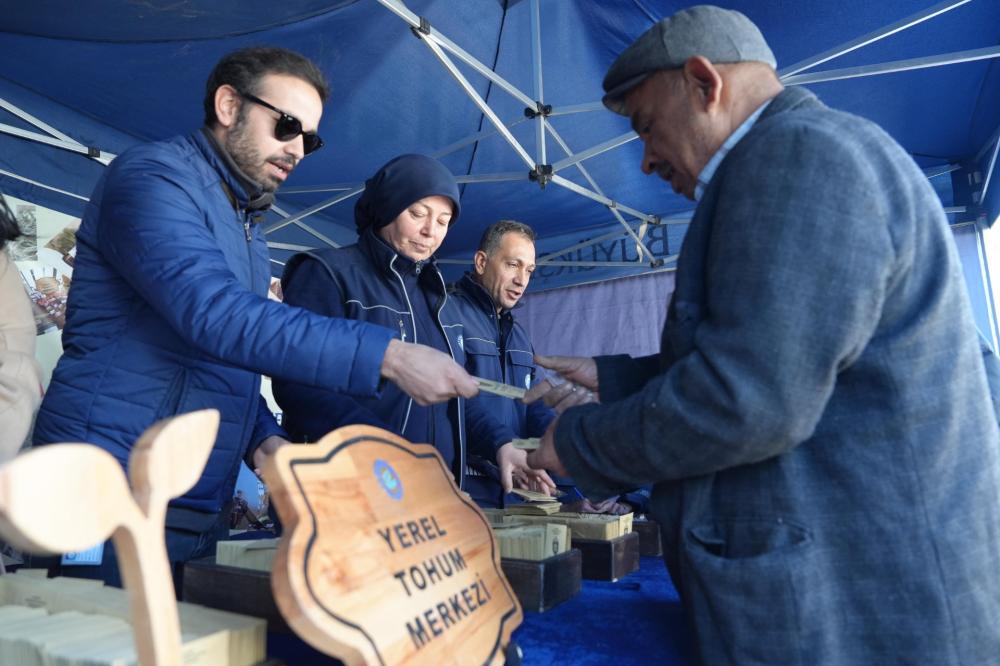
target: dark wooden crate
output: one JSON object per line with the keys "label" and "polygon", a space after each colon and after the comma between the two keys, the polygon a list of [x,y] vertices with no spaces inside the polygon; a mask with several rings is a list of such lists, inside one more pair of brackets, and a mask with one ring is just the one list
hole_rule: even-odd
{"label": "dark wooden crate", "polygon": [[267,630],[271,632],[292,633],[276,606],[271,589],[269,572],[227,566],[216,564],[214,556],[187,562],[184,566],[181,600],[209,607],[261,618],[267,620]]}
{"label": "dark wooden crate", "polygon": [[640,555],[644,557],[650,556],[654,557],[663,555],[659,524],[655,521],[645,519],[633,521],[633,531],[639,534],[640,540]]}
{"label": "dark wooden crate", "polygon": [[572,547],[580,550],[582,555],[582,578],[596,580],[615,581],[639,569],[639,546],[640,538],[637,533],[632,532],[608,541],[602,540],[572,539]]}
{"label": "dark wooden crate", "polygon": [[573,597],[581,590],[582,555],[576,548],[540,561],[513,559],[501,559],[502,568],[524,610],[529,611],[544,612]]}

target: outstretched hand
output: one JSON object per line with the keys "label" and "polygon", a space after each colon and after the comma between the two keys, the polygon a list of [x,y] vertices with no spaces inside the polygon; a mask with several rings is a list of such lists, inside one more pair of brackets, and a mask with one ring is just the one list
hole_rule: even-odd
{"label": "outstretched hand", "polygon": [[381,369],[382,376],[390,380],[422,406],[443,402],[458,396],[470,398],[478,394],[478,382],[448,355],[425,345],[405,343],[393,338],[386,349]]}
{"label": "outstretched hand", "polygon": [[588,357],[548,356],[535,356],[535,362],[544,368],[556,371],[555,375],[537,382],[526,394],[523,399],[526,404],[539,399],[560,414],[570,407],[593,402],[599,402],[597,369],[595,359]]}
{"label": "outstretched hand", "polygon": [[500,471],[501,484],[505,493],[509,493],[514,486],[550,495],[556,490],[556,485],[544,469],[534,469],[527,464],[527,451],[517,448],[511,443],[506,443],[498,450],[496,458]]}
{"label": "outstretched hand", "polygon": [[558,416],[549,426],[541,438],[539,448],[528,453],[526,462],[530,468],[547,470],[559,476],[570,476],[559,458],[555,448],[554,439],[554,434],[559,421]]}

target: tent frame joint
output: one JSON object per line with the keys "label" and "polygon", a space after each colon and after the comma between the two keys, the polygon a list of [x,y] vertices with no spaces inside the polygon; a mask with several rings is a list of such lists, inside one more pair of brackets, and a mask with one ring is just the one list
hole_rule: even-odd
{"label": "tent frame joint", "polygon": [[431,31],[431,25],[426,17],[420,16],[419,19],[420,23],[419,26],[411,26],[411,32],[419,39],[423,39],[425,35],[430,35]]}
{"label": "tent frame joint", "polygon": [[554,173],[553,166],[550,164],[536,164],[534,168],[528,173],[529,181],[538,182],[541,189],[544,189],[548,183],[552,180]]}
{"label": "tent frame joint", "polygon": [[535,101],[535,108],[525,107],[524,112],[525,117],[529,119],[533,119],[539,116],[545,117],[549,117],[552,112],[552,105],[548,104],[544,104],[540,101]]}

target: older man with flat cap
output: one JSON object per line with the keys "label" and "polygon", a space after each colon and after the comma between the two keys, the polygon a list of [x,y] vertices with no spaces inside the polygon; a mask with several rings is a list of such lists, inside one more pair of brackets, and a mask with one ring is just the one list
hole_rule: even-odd
{"label": "older man with flat cap", "polygon": [[[527,398],[543,398],[562,412],[528,463],[573,477],[586,492],[605,497],[638,484],[656,483],[651,507],[664,529],[665,560],[693,623],[700,658],[710,664],[984,664],[1000,660],[1000,440],[959,263],[940,202],[916,163],[883,130],[867,120],[828,108],[803,87],[784,89],[775,72],[775,59],[759,30],[742,13],[700,5],[658,22],[619,56],[604,79],[606,107],[629,118],[644,144],[643,172],[659,175],[677,191],[698,202],[681,254],[660,353],[649,357],[539,358],[574,382],[554,387],[542,381]],[[599,392],[601,404],[587,403],[587,391]]]}

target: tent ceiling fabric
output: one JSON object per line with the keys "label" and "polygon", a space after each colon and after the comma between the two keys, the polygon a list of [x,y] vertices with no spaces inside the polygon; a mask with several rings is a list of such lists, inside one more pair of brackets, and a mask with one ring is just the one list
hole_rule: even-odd
{"label": "tent ceiling fabric", "polygon": [[[334,89],[320,128],[327,147],[303,162],[279,197],[281,209],[293,213],[335,196],[337,192],[292,192],[332,184],[358,184],[389,158],[404,152],[435,153],[492,126],[422,40],[415,38],[405,21],[375,0],[288,0],[278,3],[255,0],[94,0],[85,13],[67,0],[43,0],[9,12],[0,35],[0,96],[88,145],[118,153],[134,141],[164,138],[199,126],[204,81],[211,67],[225,52],[248,45],[275,44],[299,50],[321,64]],[[537,5],[540,21],[543,101],[556,109],[599,101],[601,77],[617,54],[654,21],[693,3],[664,0],[519,0],[409,0],[405,6],[533,100],[532,13]],[[801,0],[720,0],[721,5],[741,10],[758,24],[774,49],[780,70],[930,8],[955,8],[806,71],[826,71],[994,47],[1000,44],[1000,3],[993,0],[939,3],[904,0]],[[1000,126],[1000,64],[990,58],[959,64],[809,85],[828,104],[876,120],[925,167],[951,163],[973,164]],[[555,250],[620,226],[607,207],[551,183],[543,189],[526,178],[529,168],[503,138],[494,132],[440,157],[456,175],[519,174],[520,180],[464,184],[462,221],[449,235],[439,255],[468,258],[485,226],[499,217],[522,219],[540,231],[542,251]],[[610,198],[648,214],[683,215],[692,205],[638,170],[642,145],[632,141],[583,162],[597,187]],[[34,159],[55,149],[0,134],[0,168],[87,196],[95,167],[79,154]],[[600,109],[547,119],[572,151],[581,151],[630,131],[627,120]],[[537,122],[525,119],[525,105],[453,57],[457,67],[534,160]],[[353,197],[306,218],[305,222],[337,242],[351,242]],[[318,238],[291,224],[271,234],[277,243],[316,245]],[[557,172],[578,185],[594,190],[576,166]],[[550,135],[546,138],[547,163],[567,157]],[[671,228],[664,248],[675,254],[683,229]],[[25,126],[0,112],[0,123]],[[11,181],[0,174],[0,188],[10,192]],[[289,251],[276,249],[279,260]]]}

